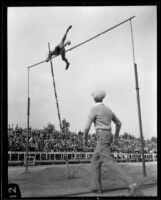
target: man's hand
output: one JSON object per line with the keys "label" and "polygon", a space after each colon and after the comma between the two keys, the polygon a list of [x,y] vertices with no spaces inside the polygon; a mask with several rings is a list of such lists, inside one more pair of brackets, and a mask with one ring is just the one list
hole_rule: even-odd
{"label": "man's hand", "polygon": [[71,25],[67,28],[70,29],[72,28],[72,25]]}

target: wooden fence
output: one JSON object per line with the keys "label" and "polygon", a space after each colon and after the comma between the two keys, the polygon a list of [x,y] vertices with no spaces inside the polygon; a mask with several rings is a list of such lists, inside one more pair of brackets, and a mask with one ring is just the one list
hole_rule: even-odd
{"label": "wooden fence", "polygon": [[[74,161],[80,160],[88,161],[91,159],[93,152],[66,152],[66,155],[65,152],[28,152],[28,162],[33,162],[33,163],[42,161],[61,161],[65,160],[66,156],[67,156],[69,161],[73,160]],[[141,162],[142,160],[142,156],[141,154],[123,153],[111,153],[112,156],[119,162]],[[25,162],[26,160],[26,152],[17,152],[9,151],[8,154],[8,160],[11,164],[12,160],[13,162],[17,161]],[[155,153],[144,154],[145,158],[145,161],[157,161],[157,154]]]}

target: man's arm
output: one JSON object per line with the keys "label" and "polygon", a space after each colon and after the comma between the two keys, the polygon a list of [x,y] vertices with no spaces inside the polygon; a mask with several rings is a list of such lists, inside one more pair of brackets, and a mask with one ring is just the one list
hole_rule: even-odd
{"label": "man's arm", "polygon": [[68,41],[61,47],[65,48],[66,46],[72,44],[70,43],[72,42]]}
{"label": "man's arm", "polygon": [[72,25],[71,25],[67,28],[66,32],[61,41],[63,44],[65,42],[68,31],[72,28]]}
{"label": "man's arm", "polygon": [[115,138],[118,138],[119,137],[119,133],[121,128],[121,122],[120,124],[116,124],[115,133]]}
{"label": "man's arm", "polygon": [[121,122],[116,116],[113,112],[113,118],[112,119],[116,126],[115,129],[114,142],[116,144],[118,144],[118,140],[119,134],[121,127],[122,123]]}
{"label": "man's arm", "polygon": [[83,137],[83,141],[85,147],[87,144],[88,135],[92,122],[93,121],[91,117],[88,117],[84,130]]}
{"label": "man's arm", "polygon": [[87,121],[84,128],[83,139],[83,143],[85,147],[87,144],[88,133],[90,129],[92,123],[95,118],[94,112],[93,109],[91,109],[88,116]]}

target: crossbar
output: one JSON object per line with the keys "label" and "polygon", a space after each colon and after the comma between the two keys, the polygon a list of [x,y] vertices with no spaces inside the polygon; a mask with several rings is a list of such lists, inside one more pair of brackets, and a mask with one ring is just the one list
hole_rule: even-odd
{"label": "crossbar", "polygon": [[[134,17],[131,17],[116,25],[98,34],[87,40],[83,42],[78,44],[71,48],[66,50],[65,52],[71,51],[72,50],[90,41],[96,38],[97,37],[98,37],[103,34],[105,34],[105,33],[110,31],[115,28],[125,23],[130,20],[131,20],[136,16],[132,16]],[[41,64],[47,61],[45,60],[44,60],[40,62],[30,66],[27,67],[30,68],[31,68]],[[60,55],[55,55],[57,56],[54,56],[50,59],[53,59],[58,56]]]}

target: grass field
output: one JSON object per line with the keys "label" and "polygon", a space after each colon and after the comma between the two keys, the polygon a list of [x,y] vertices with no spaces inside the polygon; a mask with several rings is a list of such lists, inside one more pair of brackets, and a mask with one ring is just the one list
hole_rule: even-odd
{"label": "grass field", "polygon": [[[45,197],[68,196],[96,196],[96,194],[89,192],[91,175],[90,172],[90,164],[69,164],[69,171],[70,179],[67,175],[67,169],[66,165],[49,165],[33,166],[29,166],[27,173],[25,167],[8,167],[8,175],[9,183],[15,183],[19,184],[21,192],[22,197]],[[157,162],[147,162],[146,165],[147,177],[143,177],[142,163],[119,163],[119,165],[127,171],[127,175],[131,176],[139,185],[151,184],[152,183],[157,183]],[[111,172],[107,168],[103,168],[102,178],[104,193],[98,196],[127,196],[128,190],[125,188],[126,186],[120,178]],[[157,196],[157,185],[148,188],[141,186],[136,196]]]}

